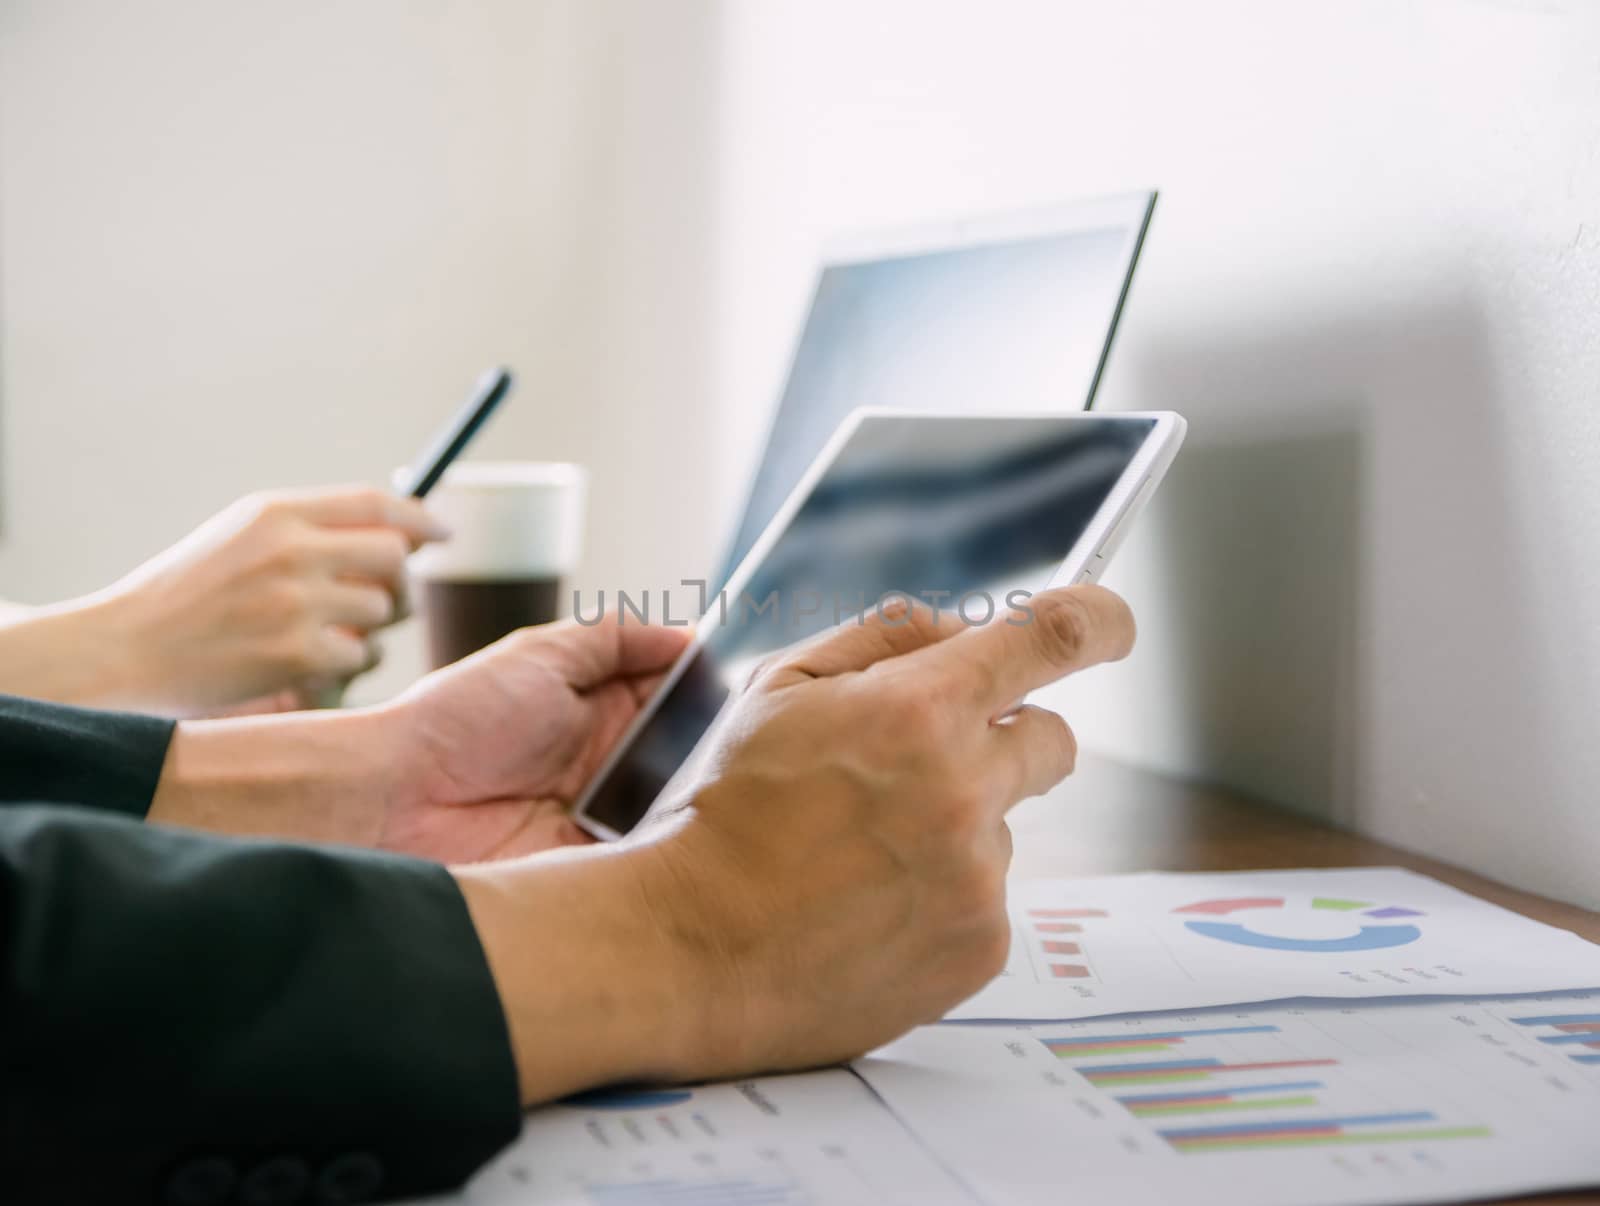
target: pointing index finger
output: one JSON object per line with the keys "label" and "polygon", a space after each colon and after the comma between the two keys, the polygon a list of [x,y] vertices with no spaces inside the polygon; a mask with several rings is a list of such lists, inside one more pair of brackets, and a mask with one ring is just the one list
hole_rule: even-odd
{"label": "pointing index finger", "polygon": [[1093,665],[1119,660],[1131,651],[1136,629],[1128,605],[1117,594],[1096,585],[1066,587],[1039,594],[1012,614],[911,655],[943,669],[950,680],[982,706],[996,713],[1010,706],[1034,690]]}

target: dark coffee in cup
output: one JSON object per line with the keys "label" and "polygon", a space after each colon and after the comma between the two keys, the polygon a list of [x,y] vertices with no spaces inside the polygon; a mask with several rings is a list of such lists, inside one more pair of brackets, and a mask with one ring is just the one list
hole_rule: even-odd
{"label": "dark coffee in cup", "polygon": [[562,579],[548,576],[539,578],[474,581],[427,579],[420,581],[420,607],[426,622],[429,663],[436,668],[458,660],[494,642],[519,628],[549,622],[559,618],[562,593]]}
{"label": "dark coffee in cup", "polygon": [[585,475],[580,466],[529,462],[467,462],[452,466],[428,498],[428,507],[451,529],[451,539],[418,552],[411,564],[417,602],[426,626],[429,662],[435,668],[455,662],[519,628],[550,622],[560,616],[565,581],[576,563],[581,542]]}

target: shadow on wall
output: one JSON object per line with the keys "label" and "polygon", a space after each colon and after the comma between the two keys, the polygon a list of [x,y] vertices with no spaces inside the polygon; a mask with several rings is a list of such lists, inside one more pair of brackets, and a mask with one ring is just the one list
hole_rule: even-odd
{"label": "shadow on wall", "polygon": [[[1518,587],[1522,560],[1504,469],[1499,417],[1508,403],[1497,395],[1481,312],[1465,292],[1356,314],[1320,314],[1234,334],[1152,335],[1130,352],[1128,397],[1144,406],[1177,409],[1191,422],[1190,439],[1154,509],[1140,595],[1142,636],[1136,692],[1160,691],[1172,723],[1155,727],[1148,761],[1360,829],[1395,809],[1439,808],[1441,823],[1457,823],[1452,795],[1475,789],[1471,760],[1497,759],[1508,744],[1520,752],[1523,780],[1534,791],[1545,742],[1527,667],[1536,654]],[[1132,709],[1123,745],[1137,741],[1137,711]]]}
{"label": "shadow on wall", "polygon": [[1347,773],[1355,748],[1355,656],[1362,593],[1358,530],[1364,449],[1359,406],[1328,401],[1321,406],[1332,421],[1324,430],[1270,433],[1245,429],[1223,444],[1207,419],[1193,419],[1208,403],[1174,404],[1191,415],[1196,435],[1170,481],[1170,497],[1182,501],[1161,517],[1158,572],[1168,584],[1162,595],[1172,601],[1164,643],[1173,660],[1168,674],[1180,697],[1172,702],[1189,726],[1184,740],[1200,774],[1296,808],[1332,817],[1348,794]]}

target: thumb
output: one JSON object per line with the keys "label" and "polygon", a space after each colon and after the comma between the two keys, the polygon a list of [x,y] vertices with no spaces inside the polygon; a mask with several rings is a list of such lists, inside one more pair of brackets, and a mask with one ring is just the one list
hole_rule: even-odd
{"label": "thumb", "polygon": [[802,680],[862,671],[881,661],[907,654],[944,640],[967,627],[952,610],[937,611],[924,602],[900,594],[884,599],[857,619],[846,622],[780,655],[763,676],[772,685],[781,686]]}
{"label": "thumb", "polygon": [[595,625],[581,625],[569,619],[522,630],[504,639],[518,656],[532,655],[553,668],[577,691],[587,691],[617,678],[627,679],[659,674],[669,669],[690,642],[690,629],[625,622],[608,616]]}

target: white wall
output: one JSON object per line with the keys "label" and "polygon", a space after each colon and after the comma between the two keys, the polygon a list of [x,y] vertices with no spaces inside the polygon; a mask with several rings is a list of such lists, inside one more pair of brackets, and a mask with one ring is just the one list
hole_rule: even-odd
{"label": "white wall", "polygon": [[[271,4],[219,4],[206,0],[3,0],[0,20],[0,597],[47,601],[101,586],[238,495],[262,486],[387,479],[457,403],[482,367],[505,360],[518,368],[522,385],[473,455],[583,460],[594,468],[595,507],[583,580],[613,585],[701,571],[716,545],[705,520],[704,476],[668,453],[697,444],[710,415],[680,403],[701,398],[705,306],[695,301],[710,258],[710,58],[718,43],[708,15],[594,0],[293,0]],[[389,664],[361,693],[376,696],[411,678],[421,662],[415,632],[391,639]]]}
{"label": "white wall", "polygon": [[[1600,8],[1573,0],[1236,4],[786,0],[345,0],[228,6],[197,0],[9,0],[0,7],[0,593],[46,599],[98,585],[244,489],[272,483],[382,477],[415,446],[482,363],[508,359],[525,382],[483,452],[586,460],[597,478],[586,585],[667,585],[708,565],[778,384],[820,237],[832,230],[1156,184],[1164,195],[1101,399],[1109,406],[1175,407],[1192,419],[1191,444],[1167,489],[1112,571],[1144,622],[1135,661],[1088,678],[1065,699],[1087,744],[1323,814],[1538,889],[1599,904],[1600,556]],[[415,670],[415,647],[402,639],[379,693]]]}
{"label": "white wall", "polygon": [[1164,192],[1101,400],[1109,407],[1177,408],[1192,420],[1191,442],[1157,507],[1111,571],[1142,617],[1142,645],[1130,665],[1091,676],[1061,698],[1089,746],[1320,813],[1534,888],[1600,903],[1600,473],[1600,6],[1572,3],[1076,3],[778,0],[725,7],[722,185],[726,270],[718,298],[719,402],[730,419],[729,452],[749,456],[804,292],[812,245],[828,229],[1157,185]]}

